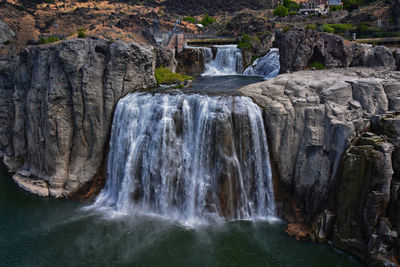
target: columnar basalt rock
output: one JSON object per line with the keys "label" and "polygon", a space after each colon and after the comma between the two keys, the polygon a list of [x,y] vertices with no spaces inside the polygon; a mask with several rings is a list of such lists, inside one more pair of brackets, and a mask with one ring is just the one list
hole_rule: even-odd
{"label": "columnar basalt rock", "polygon": [[[399,137],[399,118],[396,112],[399,104],[398,87],[400,83],[400,73],[383,69],[350,68],[319,71],[302,71],[291,74],[284,74],[265,82],[251,85],[240,89],[241,93],[250,97],[264,109],[265,122],[272,160],[277,167],[277,175],[281,184],[291,193],[299,204],[306,224],[315,229],[315,236],[319,241],[334,240],[334,244],[343,249],[356,254],[369,262],[388,262],[397,259],[396,251],[398,224],[398,180],[393,178],[399,173],[397,165]],[[360,138],[359,136],[368,131],[373,131],[380,135],[370,134]]]}
{"label": "columnar basalt rock", "polygon": [[[119,99],[128,93],[136,90],[155,86],[154,72],[155,60],[152,49],[117,41],[112,44],[105,40],[93,39],[72,39],[53,45],[29,47],[22,51],[15,62],[0,65],[0,90],[1,98],[0,109],[1,131],[0,147],[3,158],[10,168],[20,176],[16,181],[23,181],[26,188],[30,177],[33,181],[42,180],[52,196],[58,197],[71,195],[93,179],[104,159],[104,153],[115,106]],[[41,184],[35,182],[35,187]]]}

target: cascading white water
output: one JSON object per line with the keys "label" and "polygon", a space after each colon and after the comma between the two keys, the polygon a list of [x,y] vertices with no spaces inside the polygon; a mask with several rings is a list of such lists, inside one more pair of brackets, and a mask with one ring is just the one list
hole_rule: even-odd
{"label": "cascading white water", "polygon": [[[202,75],[212,76],[233,75],[242,74],[243,68],[242,51],[235,45],[222,45],[213,47],[216,48],[216,52],[215,59],[210,58],[212,59],[205,62],[205,71]],[[207,57],[204,58],[209,58],[210,52],[212,53],[211,47],[206,52]]]}
{"label": "cascading white water", "polygon": [[132,93],[118,102],[113,122],[107,170],[107,183],[95,202],[94,207],[109,207],[116,211],[129,214],[134,212],[158,214],[190,223],[226,218],[227,220],[274,217],[275,211],[269,154],[261,109],[248,98],[240,97],[193,95],[180,95]]}
{"label": "cascading white water", "polygon": [[275,48],[272,48],[267,55],[264,56],[255,60],[252,65],[249,66],[243,73],[244,75],[255,76],[261,76],[266,78],[267,79],[275,77],[279,74],[280,69],[279,54],[279,49]]}

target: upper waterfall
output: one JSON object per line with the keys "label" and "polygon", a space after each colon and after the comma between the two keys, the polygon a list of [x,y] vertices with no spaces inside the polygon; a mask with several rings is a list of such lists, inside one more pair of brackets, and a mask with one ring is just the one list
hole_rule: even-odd
{"label": "upper waterfall", "polygon": [[[206,59],[205,64],[205,71],[203,75],[217,76],[228,75],[235,75],[242,74],[243,69],[243,65],[242,54],[241,49],[237,48],[237,45],[222,45],[218,46],[214,46],[216,53],[215,58],[212,57],[212,49],[210,48],[204,50]],[[211,53],[211,59],[210,55]]]}
{"label": "upper waterfall", "polygon": [[118,103],[113,121],[107,170],[107,184],[93,205],[99,207],[109,207],[122,213],[140,212],[158,214],[187,222],[195,222],[204,220],[224,218],[229,220],[275,216],[275,208],[269,154],[261,109],[247,97],[213,97],[202,95],[181,95],[133,93],[124,98]]}

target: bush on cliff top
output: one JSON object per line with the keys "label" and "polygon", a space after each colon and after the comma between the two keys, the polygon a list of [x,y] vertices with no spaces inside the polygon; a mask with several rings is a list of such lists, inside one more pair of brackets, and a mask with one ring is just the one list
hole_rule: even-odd
{"label": "bush on cliff top", "polygon": [[56,36],[50,36],[47,38],[41,37],[39,41],[40,44],[47,44],[56,42],[61,40],[61,38]]}
{"label": "bush on cliff top", "polygon": [[287,16],[288,14],[288,10],[285,6],[281,5],[281,6],[276,7],[273,13],[274,13],[275,16],[281,16],[279,17]]}
{"label": "bush on cliff top", "polygon": [[168,68],[162,67],[160,67],[155,69],[155,77],[158,84],[170,84],[179,83],[184,81],[193,79],[193,77],[187,75],[183,75],[176,73],[171,72]]}
{"label": "bush on cliff top", "polygon": [[197,20],[193,17],[187,16],[189,17],[185,17],[183,20],[183,21],[190,22],[194,24],[197,24]]}
{"label": "bush on cliff top", "polygon": [[332,33],[336,30],[330,26],[326,24],[325,24],[321,27],[321,31],[325,32]]}
{"label": "bush on cliff top", "polygon": [[204,26],[207,26],[211,24],[216,22],[216,19],[211,17],[207,14],[205,14],[205,16],[203,18],[200,23]]}
{"label": "bush on cliff top", "polygon": [[312,24],[309,24],[305,26],[305,30],[306,29],[316,30],[316,25]]}
{"label": "bush on cliff top", "polygon": [[251,39],[250,35],[246,34],[243,34],[239,41],[238,45],[237,47],[241,49],[252,50],[252,46],[250,42],[251,40]]}

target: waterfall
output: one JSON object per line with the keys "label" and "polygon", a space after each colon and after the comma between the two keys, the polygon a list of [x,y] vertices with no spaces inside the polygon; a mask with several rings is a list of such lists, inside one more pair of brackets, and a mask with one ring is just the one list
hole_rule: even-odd
{"label": "waterfall", "polygon": [[[242,74],[243,68],[242,51],[235,45],[223,45],[219,46],[214,46],[216,52],[215,59],[212,59],[205,62],[205,71],[203,75],[215,76],[232,75]],[[209,53],[212,51],[209,47],[209,50],[205,52],[208,53],[204,58],[209,58]]]}
{"label": "waterfall", "polygon": [[106,185],[94,203],[95,207],[106,208],[126,214],[139,213],[156,214],[184,222],[214,221],[223,218],[228,220],[275,217],[275,208],[269,154],[261,109],[247,97],[230,96],[182,95],[132,93],[120,100],[117,106],[113,122],[108,160]]}
{"label": "waterfall", "polygon": [[275,77],[279,74],[280,69],[279,54],[279,49],[275,48],[272,48],[267,55],[264,56],[255,60],[252,65],[251,65],[247,68],[246,69],[243,74],[245,75],[254,76],[261,76],[266,78],[267,79]]}

